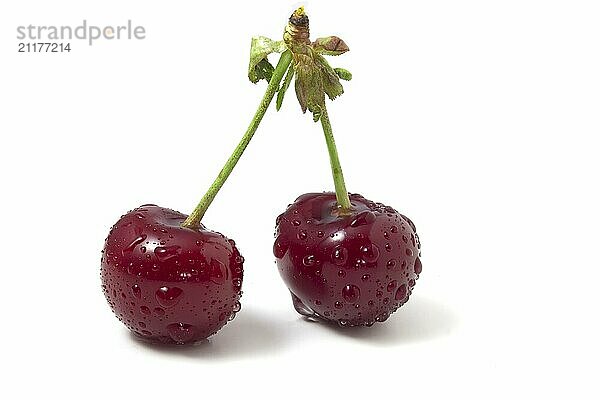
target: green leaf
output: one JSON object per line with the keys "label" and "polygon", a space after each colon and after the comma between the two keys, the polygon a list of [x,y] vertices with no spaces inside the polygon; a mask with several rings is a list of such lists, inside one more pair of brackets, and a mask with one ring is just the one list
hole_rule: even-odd
{"label": "green leaf", "polygon": [[280,109],[286,92],[289,87],[294,76],[294,67],[292,62],[289,67],[281,87],[280,87],[277,95],[276,104],[276,110],[279,111]]}
{"label": "green leaf", "polygon": [[316,64],[313,58],[309,56],[297,55],[298,62],[295,67],[296,73],[296,79],[295,86],[296,94],[304,114],[307,109],[313,113],[313,118],[316,122],[319,118],[325,102],[323,83],[321,76],[320,69]]}
{"label": "green leaf", "polygon": [[345,69],[341,68],[334,68],[335,73],[337,74],[339,78],[346,81],[350,81],[352,78],[352,73],[349,71]]}
{"label": "green leaf", "polygon": [[273,65],[266,59],[262,59],[257,65],[254,69],[254,75],[252,76],[256,78],[256,80],[252,82],[254,83],[258,82],[261,79],[265,79],[268,83],[272,76],[274,69]]}
{"label": "green leaf", "polygon": [[261,79],[265,79],[269,81],[274,68],[268,61],[267,56],[274,52],[279,53],[284,52],[286,48],[283,41],[274,41],[266,37],[261,36],[252,38],[250,53],[250,59],[248,71],[248,76],[251,82],[256,83]]}
{"label": "green leaf", "polygon": [[341,95],[344,91],[338,76],[328,63],[323,56],[316,55],[316,62],[320,68],[323,89],[327,96],[332,100]]}
{"label": "green leaf", "polygon": [[318,54],[335,56],[340,55],[350,50],[347,45],[343,40],[336,36],[328,36],[330,37],[318,38],[312,44],[313,48]]}

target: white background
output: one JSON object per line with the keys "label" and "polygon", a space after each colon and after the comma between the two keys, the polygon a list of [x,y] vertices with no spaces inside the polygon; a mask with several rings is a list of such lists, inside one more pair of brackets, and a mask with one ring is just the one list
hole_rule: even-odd
{"label": "white background", "polygon": [[[1,265],[1,346],[3,398],[248,398],[486,398],[598,398],[598,307],[600,218],[598,189],[600,116],[600,8],[597,1],[553,0],[356,2],[312,1],[307,4],[313,38],[335,33],[346,40],[352,52],[330,61],[354,72],[343,97],[328,105],[349,190],[392,206],[414,219],[422,241],[424,270],[409,303],[384,323],[369,329],[338,330],[300,319],[275,268],[271,251],[275,217],[300,193],[333,189],[321,127],[301,112],[291,90],[280,113],[271,108],[248,150],[204,219],[206,225],[235,239],[246,259],[242,312],[206,345],[162,350],[137,344],[112,314],[100,290],[99,255],[109,228],[125,211],[148,202],[190,213],[243,133],[265,89],[264,81],[254,87],[245,77],[250,39],[254,34],[278,38],[295,4],[283,1],[96,1],[6,1],[0,5]],[[78,25],[85,18],[94,25],[121,25],[129,19],[147,29],[145,41],[72,42],[70,54],[17,54],[17,25]]]}

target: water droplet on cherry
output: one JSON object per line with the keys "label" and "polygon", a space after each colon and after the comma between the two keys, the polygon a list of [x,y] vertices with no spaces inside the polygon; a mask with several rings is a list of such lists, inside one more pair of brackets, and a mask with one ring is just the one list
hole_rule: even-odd
{"label": "water droplet on cherry", "polygon": [[376,218],[375,214],[372,212],[367,210],[361,212],[354,218],[350,224],[351,227],[357,227],[363,225],[369,224],[374,222]]}
{"label": "water droplet on cherry", "polygon": [[273,252],[275,257],[279,259],[282,259],[285,255],[287,251],[289,246],[285,243],[283,241],[279,236],[274,243]]}
{"label": "water droplet on cherry", "polygon": [[129,253],[133,252],[134,248],[138,245],[145,241],[147,237],[147,235],[143,234],[141,234],[135,238],[122,250],[122,254],[125,256],[128,252]]}
{"label": "water droplet on cherry", "polygon": [[345,248],[341,246],[336,246],[333,251],[332,254],[332,260],[335,265],[342,266],[346,264],[348,257],[348,250]]}
{"label": "water droplet on cherry", "polygon": [[177,343],[182,344],[187,342],[193,339],[196,330],[194,326],[190,324],[184,323],[174,323],[167,325],[167,331],[172,340]]}
{"label": "water droplet on cherry", "polygon": [[398,300],[403,300],[406,296],[407,292],[407,288],[406,284],[403,284],[399,286],[395,294],[395,299]]}
{"label": "water droplet on cherry", "polygon": [[304,257],[302,261],[304,266],[309,267],[313,267],[316,262],[315,256],[313,255],[308,255]]}
{"label": "water droplet on cherry", "polygon": [[139,299],[141,298],[141,289],[139,285],[138,284],[134,284],[132,287],[132,293],[134,296],[135,297]]}
{"label": "water droplet on cherry", "polygon": [[171,246],[159,246],[154,249],[154,253],[161,262],[165,262],[178,256],[181,252],[181,247],[177,245]]}
{"label": "water droplet on cherry", "polygon": [[419,258],[416,258],[415,260],[414,267],[414,271],[417,275],[421,273],[422,271],[422,264]]}
{"label": "water droplet on cherry", "polygon": [[371,243],[368,244],[363,246],[361,246],[360,251],[362,255],[362,258],[367,262],[372,263],[376,262],[380,254],[379,248],[375,244]]}
{"label": "water droplet on cherry", "polygon": [[396,289],[398,282],[396,280],[392,280],[387,286],[387,291],[390,292],[394,291]]}
{"label": "water droplet on cherry", "polygon": [[214,283],[219,285],[224,284],[228,277],[228,270],[222,262],[218,260],[213,258],[210,263],[209,268],[210,266],[210,280]]}
{"label": "water droplet on cherry", "polygon": [[355,285],[351,284],[347,284],[342,290],[342,295],[345,301],[352,303],[356,302],[360,297],[360,288]]}
{"label": "water droplet on cherry", "polygon": [[156,300],[162,307],[167,308],[173,307],[175,305],[180,301],[183,293],[183,290],[177,287],[171,287],[163,286],[156,291],[155,296]]}

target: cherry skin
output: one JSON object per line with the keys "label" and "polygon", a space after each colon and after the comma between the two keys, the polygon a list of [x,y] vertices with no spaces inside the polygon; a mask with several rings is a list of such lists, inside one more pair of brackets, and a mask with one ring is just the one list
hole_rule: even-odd
{"label": "cherry skin", "polygon": [[294,307],[300,314],[312,319],[320,319],[335,322],[342,326],[372,325],[376,322],[383,322],[398,308],[407,302],[422,269],[419,239],[412,221],[392,208],[366,199],[359,194],[350,194],[353,209],[349,215],[339,215],[335,193],[309,193],[301,196],[278,217],[276,223],[276,238],[273,250],[280,274],[291,292]]}
{"label": "cherry skin", "polygon": [[215,333],[234,317],[240,309],[241,288],[243,276],[243,259],[233,241],[220,234],[204,228],[194,230],[180,226],[187,216],[179,212],[153,205],[145,205],[124,214],[111,229],[105,243],[101,263],[101,275],[103,292],[114,313],[133,333],[150,342],[185,344],[203,340]]}

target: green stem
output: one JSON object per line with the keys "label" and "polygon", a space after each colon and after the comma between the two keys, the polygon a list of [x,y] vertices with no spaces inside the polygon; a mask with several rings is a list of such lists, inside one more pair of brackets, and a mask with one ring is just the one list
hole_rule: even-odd
{"label": "green stem", "polygon": [[282,54],[270,80],[268,86],[261,102],[243,137],[223,167],[215,180],[200,201],[194,210],[182,224],[183,227],[196,229],[200,226],[200,222],[213,200],[231,173],[251,140],[259,125],[274,96],[278,89],[281,81],[292,60],[291,52],[288,50]]}
{"label": "green stem", "polygon": [[329,155],[331,168],[335,187],[337,201],[341,209],[340,211],[343,212],[351,211],[352,207],[346,187],[342,170],[337,151],[331,125],[326,108],[323,105],[322,113],[320,118],[324,133]]}

